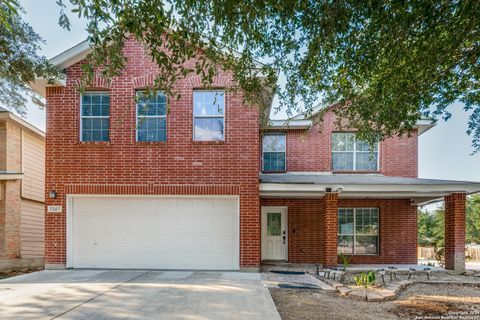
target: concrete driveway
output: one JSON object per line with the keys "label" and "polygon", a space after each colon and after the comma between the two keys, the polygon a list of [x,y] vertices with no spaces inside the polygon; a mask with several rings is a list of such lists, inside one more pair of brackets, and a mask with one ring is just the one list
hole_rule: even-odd
{"label": "concrete driveway", "polygon": [[154,319],[185,319],[192,320],[215,319],[245,319],[280,320],[279,315],[268,290],[262,283],[258,273],[223,272],[149,271],[102,270],[64,270],[60,271],[42,271],[6,279],[0,281],[0,319]]}

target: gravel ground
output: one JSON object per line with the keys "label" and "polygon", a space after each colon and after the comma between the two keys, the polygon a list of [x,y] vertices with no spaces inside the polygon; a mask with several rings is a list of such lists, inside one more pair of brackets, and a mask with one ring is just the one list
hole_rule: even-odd
{"label": "gravel ground", "polygon": [[[415,284],[403,291],[397,300],[376,303],[360,301],[344,298],[332,293],[326,293],[320,290],[312,290],[270,289],[274,301],[283,320],[306,319],[318,320],[322,319],[335,320],[379,320],[402,319],[441,319],[441,317],[452,317],[449,319],[460,319],[465,320],[480,319],[480,287],[475,287],[453,284]],[[469,279],[474,277],[453,276],[453,279]],[[441,280],[447,280],[444,276]]]}

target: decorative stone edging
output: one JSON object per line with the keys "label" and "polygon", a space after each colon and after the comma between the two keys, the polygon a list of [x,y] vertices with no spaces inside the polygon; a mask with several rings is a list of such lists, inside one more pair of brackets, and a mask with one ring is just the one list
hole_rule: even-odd
{"label": "decorative stone edging", "polygon": [[453,285],[460,285],[474,287],[480,287],[480,282],[466,282],[444,281],[424,281],[402,280],[392,282],[385,287],[384,288],[372,291],[363,291],[351,289],[340,283],[327,279],[321,279],[336,290],[339,295],[348,298],[361,301],[374,302],[378,302],[396,299],[400,293],[408,287],[415,284],[430,284]]}
{"label": "decorative stone edging", "polygon": [[[408,280],[402,280],[393,282],[387,285],[385,288],[373,291],[366,291],[354,290],[347,287],[340,283],[327,279],[321,279],[325,282],[334,288],[337,292],[341,296],[356,300],[372,302],[379,302],[387,300],[393,300],[397,298],[400,292],[409,286],[415,283],[421,283]],[[432,282],[426,282],[429,283],[434,283]]]}

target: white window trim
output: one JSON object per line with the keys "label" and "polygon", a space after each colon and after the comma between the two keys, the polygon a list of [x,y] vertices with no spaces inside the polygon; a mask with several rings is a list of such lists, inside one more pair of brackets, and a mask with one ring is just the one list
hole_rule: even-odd
{"label": "white window trim", "polygon": [[[355,139],[353,142],[353,151],[343,151],[333,150],[333,143],[332,144],[331,148],[332,154],[335,153],[353,153],[353,169],[341,170],[335,170],[333,167],[333,156],[332,157],[331,165],[332,167],[332,171],[367,171],[376,172],[380,171],[380,144],[379,142],[375,143],[377,144],[377,156],[376,158],[377,166],[376,170],[357,170],[356,165],[356,160],[357,152],[360,153],[370,153],[370,151],[358,151],[356,150],[357,146],[357,143]],[[332,136],[331,141],[333,142],[333,134],[338,133],[356,134],[353,132],[332,132]]]}
{"label": "white window trim", "polygon": [[[353,246],[352,248],[353,252],[351,253],[341,253],[344,255],[371,256],[378,256],[380,251],[380,237],[379,233],[380,229],[380,212],[379,208],[375,207],[366,207],[346,208],[342,207],[341,209],[339,206],[338,210],[344,210],[353,209],[353,234],[337,234],[337,240],[339,236],[353,236]],[[373,209],[377,210],[377,231],[376,238],[377,236],[376,249],[377,253],[365,254],[367,253],[357,254],[355,251],[356,235],[357,237],[356,228],[356,214],[357,210],[362,210],[364,209],[369,209],[369,210]],[[361,236],[372,236],[374,235],[358,234]],[[337,222],[338,220],[338,212],[337,214]]]}
{"label": "white window trim", "polygon": [[[203,89],[201,90],[193,90],[192,97],[192,101],[193,129],[193,141],[198,141],[200,142],[204,141],[208,142],[213,141],[213,142],[218,141],[225,141],[226,139],[226,122],[225,118],[226,110],[226,97],[225,90],[219,90],[221,89],[215,90],[216,89],[211,90]],[[220,115],[198,115],[200,116],[195,115],[195,107],[194,100],[195,92],[219,92],[223,93],[223,113],[220,117]],[[195,125],[195,120],[198,118],[222,118],[223,120],[223,130],[222,139],[218,140],[197,140],[196,138]]]}
{"label": "white window trim", "polygon": [[110,120],[109,123],[109,128],[108,132],[109,136],[107,141],[102,141],[104,140],[98,141],[91,140],[85,141],[83,139],[83,119],[110,119],[110,112],[111,104],[110,102],[109,109],[109,116],[83,116],[83,98],[84,94],[93,93],[99,93],[111,95],[109,91],[85,91],[85,93],[80,95],[80,118],[79,137],[79,141],[84,142],[109,142],[110,140]]}
{"label": "white window trim", "polygon": [[[138,107],[139,105],[136,101],[135,105],[136,125],[135,132],[136,130],[136,142],[166,142],[167,140],[167,121],[166,119],[165,126],[165,140],[163,141],[159,140],[155,141],[139,141],[138,138],[138,128],[139,118],[167,118],[167,115],[157,115],[153,116],[149,115],[141,116],[138,113]],[[136,95],[140,92],[146,92],[142,90],[138,90],[140,91],[136,91]],[[156,91],[157,95],[160,92],[164,94],[164,95],[166,94],[162,91]],[[167,109],[167,104],[166,107]]]}
{"label": "white window trim", "polygon": [[[285,150],[283,151],[285,154],[285,160],[284,164],[285,170],[283,171],[287,171],[287,140],[286,133],[282,132],[273,132],[271,133],[266,133],[262,135],[262,171],[265,171],[264,164],[265,166],[264,159],[264,155],[265,151],[264,149],[264,145],[263,140],[264,142],[264,137],[270,135],[283,135],[285,138]],[[266,171],[269,172],[284,172],[282,171]]]}

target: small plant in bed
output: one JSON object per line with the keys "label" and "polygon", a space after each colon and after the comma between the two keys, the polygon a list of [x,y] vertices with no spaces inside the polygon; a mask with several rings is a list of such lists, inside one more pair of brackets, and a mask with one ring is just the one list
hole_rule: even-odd
{"label": "small plant in bed", "polygon": [[357,286],[361,286],[365,288],[367,288],[372,285],[375,281],[375,275],[374,271],[371,270],[367,272],[363,272],[356,276],[354,276],[354,279]]}
{"label": "small plant in bed", "polygon": [[341,250],[338,254],[338,256],[342,262],[344,272],[345,271],[346,271],[348,266],[349,266],[351,260],[351,256],[346,255],[345,256]]}

